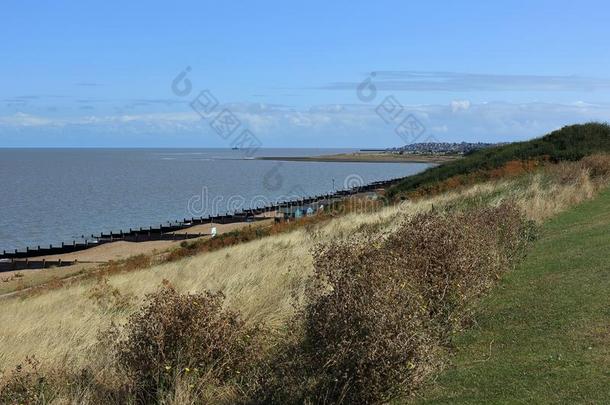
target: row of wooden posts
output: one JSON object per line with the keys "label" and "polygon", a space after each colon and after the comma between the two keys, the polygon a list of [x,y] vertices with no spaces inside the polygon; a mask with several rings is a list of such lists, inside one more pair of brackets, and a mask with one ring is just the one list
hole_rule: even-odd
{"label": "row of wooden posts", "polygon": [[375,182],[348,190],[341,190],[334,193],[280,202],[262,207],[248,209],[230,214],[186,219],[182,221],[176,221],[167,225],[160,224],[158,228],[151,226],[147,228],[131,229],[127,232],[121,230],[117,233],[102,233],[98,236],[91,235],[92,241],[86,239],[82,242],[73,241],[67,244],[62,242],[60,246],[49,245],[49,248],[38,246],[34,248],[27,247],[25,251],[15,250],[11,252],[3,251],[0,255],[0,259],[21,259],[67,253],[84,250],[102,244],[120,240],[139,242],[154,240],[176,240],[194,238],[203,234],[175,234],[175,232],[190,228],[195,225],[208,223],[225,224],[255,220],[257,215],[272,212],[276,212],[281,208],[299,206],[316,202],[341,198],[361,192],[368,191],[394,183],[400,179],[393,179]]}
{"label": "row of wooden posts", "polygon": [[40,260],[30,260],[28,257],[23,260],[8,260],[0,263],[0,272],[24,270],[29,270],[40,269],[69,266],[77,263],[77,260],[72,261],[68,261],[60,259],[56,260],[48,260],[44,259]]}

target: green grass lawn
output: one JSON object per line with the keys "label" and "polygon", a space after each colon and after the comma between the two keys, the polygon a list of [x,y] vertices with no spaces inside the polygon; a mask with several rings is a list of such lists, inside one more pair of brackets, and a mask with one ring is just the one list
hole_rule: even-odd
{"label": "green grass lawn", "polygon": [[519,267],[503,279],[499,286],[480,302],[475,326],[455,339],[456,350],[450,366],[429,386],[423,389],[421,403],[598,403],[610,404],[610,189],[593,200],[562,214],[544,225],[541,235]]}

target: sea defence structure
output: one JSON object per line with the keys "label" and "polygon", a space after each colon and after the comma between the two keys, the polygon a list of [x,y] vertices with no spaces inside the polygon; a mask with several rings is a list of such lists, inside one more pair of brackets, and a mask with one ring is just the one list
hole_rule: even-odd
{"label": "sea defence structure", "polygon": [[204,236],[200,233],[176,233],[176,231],[184,231],[196,225],[212,223],[217,224],[225,224],[245,222],[258,220],[262,214],[284,212],[288,209],[293,208],[306,207],[316,203],[327,206],[359,193],[372,191],[392,185],[403,178],[395,178],[387,180],[373,182],[367,184],[322,195],[296,198],[259,207],[250,208],[236,212],[213,216],[185,218],[181,221],[175,221],[166,225],[151,226],[147,228],[130,229],[125,231],[102,233],[98,235],[91,235],[91,240],[87,239],[82,242],[63,243],[56,245],[29,247],[24,250],[4,251],[0,254],[0,260],[23,259],[54,255],[77,252],[107,243],[118,241],[143,242],[157,240],[184,240]]}

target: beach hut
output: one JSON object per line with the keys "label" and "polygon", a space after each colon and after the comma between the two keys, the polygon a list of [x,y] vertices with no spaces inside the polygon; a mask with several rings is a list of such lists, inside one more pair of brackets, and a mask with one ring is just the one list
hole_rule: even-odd
{"label": "beach hut", "polygon": [[297,219],[307,215],[307,216],[312,215],[316,212],[317,205],[311,204],[302,204],[304,205],[285,206],[279,207],[278,211],[283,219],[293,219],[293,218]]}

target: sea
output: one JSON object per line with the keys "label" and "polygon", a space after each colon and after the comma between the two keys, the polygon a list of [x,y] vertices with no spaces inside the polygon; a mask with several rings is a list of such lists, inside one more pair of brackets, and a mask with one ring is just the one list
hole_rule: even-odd
{"label": "sea", "polygon": [[165,224],[190,218],[229,213],[288,199],[323,194],[372,182],[413,175],[431,166],[424,163],[385,163],[293,161],[261,160],[256,157],[279,157],[316,156],[355,151],[350,149],[259,149],[254,156],[242,150],[222,149],[0,149],[0,251],[61,244],[91,239],[91,235]]}

